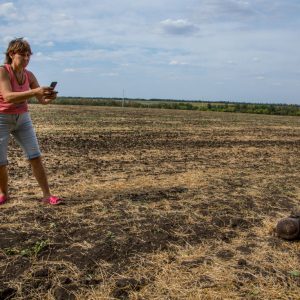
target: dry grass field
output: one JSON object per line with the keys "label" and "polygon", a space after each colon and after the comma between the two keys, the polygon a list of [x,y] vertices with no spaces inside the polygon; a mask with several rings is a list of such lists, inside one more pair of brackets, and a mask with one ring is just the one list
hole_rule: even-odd
{"label": "dry grass field", "polygon": [[274,116],[190,111],[71,106],[46,106],[32,105],[30,109],[43,153],[53,192],[66,200],[64,205],[53,207],[37,202],[41,194],[21,151],[14,141],[10,143],[9,165],[11,200],[0,208],[0,299],[148,299],[152,300],[175,299],[300,299],[300,242],[288,242],[278,239],[272,230],[279,219],[287,215],[300,204],[300,118]]}

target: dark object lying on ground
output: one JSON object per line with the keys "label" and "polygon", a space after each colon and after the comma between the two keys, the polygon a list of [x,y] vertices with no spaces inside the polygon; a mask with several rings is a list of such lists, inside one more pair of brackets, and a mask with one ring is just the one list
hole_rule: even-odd
{"label": "dark object lying on ground", "polygon": [[276,230],[277,236],[284,239],[289,240],[293,240],[300,239],[300,211],[295,211],[297,212],[292,212],[292,214],[288,217],[282,219],[277,223]]}

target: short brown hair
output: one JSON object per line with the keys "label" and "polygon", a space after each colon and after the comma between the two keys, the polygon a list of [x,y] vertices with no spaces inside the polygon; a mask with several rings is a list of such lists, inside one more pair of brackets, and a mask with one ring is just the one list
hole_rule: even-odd
{"label": "short brown hair", "polygon": [[10,41],[7,49],[5,53],[5,63],[7,64],[11,64],[12,60],[9,54],[14,53],[14,54],[19,53],[19,54],[22,53],[29,52],[30,55],[32,55],[31,47],[30,46],[28,42],[22,37],[23,38],[17,38],[15,39]]}

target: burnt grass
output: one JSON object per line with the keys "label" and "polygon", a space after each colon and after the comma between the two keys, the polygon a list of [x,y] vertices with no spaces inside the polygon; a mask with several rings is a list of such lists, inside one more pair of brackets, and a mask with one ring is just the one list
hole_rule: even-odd
{"label": "burnt grass", "polygon": [[[117,299],[129,299],[133,294],[138,295],[147,287],[155,285],[156,277],[139,274],[134,276],[129,272],[154,254],[172,253],[167,263],[176,263],[183,270],[199,268],[197,285],[198,291],[218,288],[218,283],[210,276],[201,273],[201,266],[213,264],[217,260],[233,266],[233,272],[239,279],[233,282],[232,289],[238,297],[254,297],[244,284],[255,282],[257,273],[268,277],[279,285],[286,282],[296,290],[299,286],[299,279],[291,280],[286,270],[281,269],[263,268],[248,257],[259,252],[261,245],[267,241],[270,246],[270,256],[276,256],[276,251],[286,251],[285,243],[264,229],[266,222],[275,225],[278,219],[287,214],[299,204],[300,176],[300,118],[241,114],[194,112],[166,110],[46,106],[31,105],[31,115],[35,125],[52,189],[64,198],[64,204],[57,207],[50,207],[37,202],[41,194],[18,145],[11,140],[9,150],[10,202],[0,207],[0,299],[49,299],[75,299],[82,295],[90,295],[91,290],[100,289],[104,283],[110,284],[109,297]],[[213,255],[181,260],[177,248],[194,247],[205,244]],[[268,234],[260,234],[260,228]]]}

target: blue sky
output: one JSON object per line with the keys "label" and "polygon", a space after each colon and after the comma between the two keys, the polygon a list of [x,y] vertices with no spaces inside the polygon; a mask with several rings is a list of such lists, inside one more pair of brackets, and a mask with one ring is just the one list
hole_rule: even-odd
{"label": "blue sky", "polygon": [[0,1],[0,51],[4,52],[10,39],[17,37],[25,37],[30,42],[34,53],[28,68],[35,73],[41,85],[46,85],[55,80],[59,82],[57,88],[62,96],[103,97],[122,97],[124,88],[126,98],[160,98],[194,100],[266,102],[300,104],[300,34],[300,0],[275,0],[271,1],[259,0],[138,0],[72,0],[20,0],[18,1]]}

